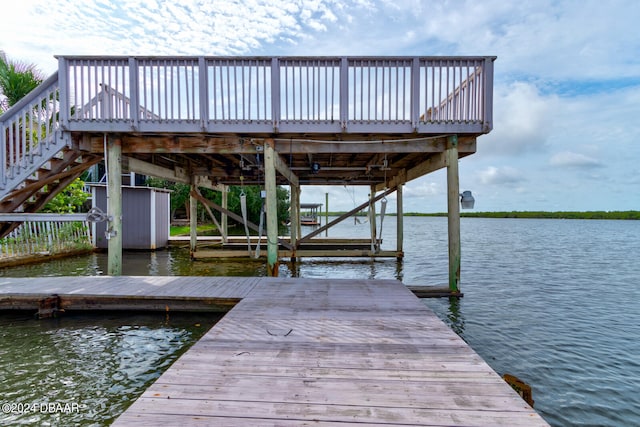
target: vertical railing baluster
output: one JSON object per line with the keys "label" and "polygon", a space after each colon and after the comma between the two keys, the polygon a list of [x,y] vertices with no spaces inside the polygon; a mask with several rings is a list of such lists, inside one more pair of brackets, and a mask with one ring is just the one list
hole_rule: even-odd
{"label": "vertical railing baluster", "polygon": [[[412,128],[417,129],[419,123],[420,111],[420,61],[418,57],[414,57],[411,62],[410,75],[410,113],[409,111]],[[425,105],[426,103],[427,96],[425,92]]]}
{"label": "vertical railing baluster", "polygon": [[[123,119],[128,118],[131,122],[133,129],[136,130],[139,128],[139,123],[141,111],[140,100],[139,93],[140,95],[138,60],[130,56],[127,60],[128,71],[129,75],[129,99],[128,112],[123,104]],[[125,67],[123,64],[123,83],[125,80]]]}
{"label": "vertical railing baluster", "polygon": [[[231,105],[230,106],[231,102],[230,96],[231,98],[230,89],[230,64],[228,60],[227,59],[225,68],[226,70],[226,87],[224,99],[225,98],[227,102],[227,118],[231,119],[231,109],[230,111]],[[223,114],[223,119],[225,119],[224,115]]]}
{"label": "vertical railing baluster", "polygon": [[114,106],[117,102],[118,92],[117,81],[113,81],[112,76],[112,70],[113,66],[111,61],[106,62],[107,66],[108,83],[109,91],[109,115],[108,119],[111,120],[115,118],[114,116],[115,112],[114,110]]}
{"label": "vertical railing baluster", "polygon": [[[360,95],[360,100],[359,104],[356,108],[356,115],[359,108],[360,115],[359,120],[363,122],[364,99],[364,72],[365,64],[362,60],[359,67],[358,66],[360,73],[359,86],[356,82],[355,85],[359,87],[357,90]],[[354,89],[354,94],[356,91]],[[357,77],[354,79],[357,80]]]}
{"label": "vertical railing baluster", "polygon": [[[279,59],[275,57],[271,59],[271,114],[274,132],[278,132],[279,122],[281,119],[281,95],[280,68]],[[285,87],[288,85],[285,77]],[[287,98],[285,95],[285,103],[287,102]],[[286,71],[286,65],[285,67],[285,73]]]}
{"label": "vertical railing baluster", "polygon": [[[251,120],[252,114],[251,116],[252,103],[251,105],[252,92],[251,87],[252,89],[252,60],[248,60],[248,65],[243,65],[243,74],[245,69],[248,68],[248,89],[247,87],[248,98],[245,103],[245,97],[244,95],[245,87],[244,83],[243,84],[243,116],[244,120]],[[243,76],[243,81],[244,82],[244,74]]]}
{"label": "vertical railing baluster", "polygon": [[9,151],[9,168],[10,178],[14,178],[15,166],[16,163],[15,158],[15,136],[14,132],[15,122],[9,122],[9,139],[8,143]]}
{"label": "vertical railing baluster", "polygon": [[[263,76],[263,113],[265,122],[269,118],[269,114],[267,110],[267,89],[268,85],[267,74],[267,67],[269,64],[265,62],[262,66]],[[277,95],[270,91],[272,98],[277,96],[279,99],[279,92]],[[273,71],[270,75],[271,78],[273,78]]]}
{"label": "vertical railing baluster", "polygon": [[[203,57],[198,57],[198,81],[199,81],[197,93],[198,93],[199,111],[201,127],[202,131],[206,131],[210,119],[209,114],[209,95],[210,91],[208,86],[209,82],[208,75],[208,67],[206,59]],[[216,103],[215,94],[211,92],[211,100],[214,106],[214,112]],[[194,116],[195,114],[195,97],[196,91],[194,86],[193,98],[194,100]],[[215,91],[215,78],[212,83],[213,90]],[[195,75],[194,77],[194,84],[195,86]]]}
{"label": "vertical railing baluster", "polygon": [[153,111],[153,115],[150,115],[150,119],[154,119],[161,117],[161,101],[157,92],[157,88],[160,84],[160,77],[158,73],[157,64],[153,60],[149,60],[148,64],[149,72],[149,89],[150,103],[151,107],[150,111]]}
{"label": "vertical railing baluster", "polygon": [[298,102],[299,109],[298,113],[298,120],[302,120],[304,107],[303,105],[304,101],[303,93],[304,91],[303,76],[304,71],[303,71],[305,67],[301,64],[300,63],[297,67],[298,71],[299,85],[298,89],[298,93],[299,97]]}
{"label": "vertical railing baluster", "polygon": [[[188,111],[189,118],[194,121],[198,119],[196,112],[196,106],[195,102],[196,96],[196,76],[195,72],[196,68],[196,64],[192,62],[189,65],[191,73],[190,81],[190,87],[188,83],[184,90],[190,95],[191,102],[190,103],[191,108],[189,113]],[[185,59],[185,75],[187,72],[187,62]],[[189,102],[186,104],[189,105]]]}
{"label": "vertical railing baluster", "polygon": [[349,58],[343,57],[340,60],[340,69],[339,73],[340,81],[340,101],[339,101],[341,128],[342,126],[343,131],[347,129],[348,115],[348,85],[349,81],[348,70],[349,66],[348,59]]}
{"label": "vertical railing baluster", "polygon": [[6,157],[8,148],[7,133],[8,129],[4,123],[0,123],[0,188],[4,188],[7,182],[7,161]]}
{"label": "vertical railing baluster", "polygon": [[[215,61],[211,61],[211,88],[209,94],[213,103],[213,117],[207,117],[205,123],[212,119],[216,121],[218,116],[217,111],[218,100],[220,97],[217,92],[217,70],[218,68]],[[209,74],[209,66],[207,66],[207,81]],[[200,103],[204,102],[201,98]],[[202,89],[201,87],[200,93],[202,93]],[[201,109],[202,112],[202,106]]]}
{"label": "vertical railing baluster", "polygon": [[27,115],[26,110],[23,110],[22,113],[21,139],[20,160],[20,164],[24,169],[27,165],[26,164],[27,138]]}

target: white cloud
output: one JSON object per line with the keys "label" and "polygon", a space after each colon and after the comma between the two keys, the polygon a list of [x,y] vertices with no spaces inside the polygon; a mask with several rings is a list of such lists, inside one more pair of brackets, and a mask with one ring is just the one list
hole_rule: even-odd
{"label": "white cloud", "polygon": [[[637,115],[640,102],[640,36],[636,22],[640,12],[640,2],[633,0],[600,1],[540,0],[534,2],[451,0],[442,3],[416,0],[220,0],[132,0],[124,1],[92,0],[22,0],[12,4],[10,15],[0,26],[0,47],[11,59],[35,64],[48,75],[57,69],[56,55],[371,55],[495,55],[494,130],[478,139],[478,153],[461,161],[461,184],[469,185],[487,209],[511,209],[518,194],[526,194],[530,209],[564,209],[589,179],[590,196],[581,198],[585,209],[640,209],[631,194],[637,194],[640,124]],[[405,188],[406,211],[446,209],[446,179],[438,172],[409,183]],[[343,188],[316,188],[303,191],[306,202],[322,202],[328,191],[332,210],[347,210],[355,205]],[[545,196],[534,199],[527,193],[527,183],[535,183],[536,193]],[[366,200],[367,189],[358,188],[357,203]]]}
{"label": "white cloud", "polygon": [[403,193],[408,197],[417,197],[421,198],[434,196],[438,196],[446,193],[446,188],[442,188],[441,184],[423,179],[423,180],[408,184],[405,188]]}
{"label": "white cloud", "polygon": [[549,163],[553,166],[562,167],[571,167],[586,168],[603,167],[602,163],[596,159],[583,154],[569,151],[563,151],[552,156]]}
{"label": "white cloud", "polygon": [[478,180],[481,184],[488,185],[513,185],[521,182],[525,180],[525,178],[520,171],[510,166],[499,167],[490,166],[478,173]]}
{"label": "white cloud", "polygon": [[517,81],[505,86],[497,87],[494,97],[494,128],[490,134],[482,137],[480,151],[487,154],[510,155],[521,155],[527,152],[545,150],[550,131],[553,125],[558,103],[554,96],[542,96],[534,85]]}

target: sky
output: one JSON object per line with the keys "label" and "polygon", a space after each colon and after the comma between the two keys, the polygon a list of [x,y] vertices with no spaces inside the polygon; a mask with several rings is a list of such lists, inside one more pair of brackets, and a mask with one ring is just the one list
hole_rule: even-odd
{"label": "sky", "polygon": [[[85,0],[21,0],[11,5],[10,19],[3,19],[0,28],[0,49],[12,60],[34,64],[47,76],[57,71],[56,55],[357,56],[445,56],[460,55],[495,56],[493,131],[477,139],[477,153],[460,160],[460,189],[473,191],[476,211],[539,211],[640,210],[640,3],[636,0],[526,0],[440,1],[398,0],[133,0],[129,1]],[[409,182],[404,189],[404,212],[446,212],[446,172],[442,170]],[[302,203],[323,203],[328,192],[330,211],[349,210],[366,200],[368,189],[336,187],[303,187],[301,198]],[[387,212],[395,211],[394,195],[389,197]]]}

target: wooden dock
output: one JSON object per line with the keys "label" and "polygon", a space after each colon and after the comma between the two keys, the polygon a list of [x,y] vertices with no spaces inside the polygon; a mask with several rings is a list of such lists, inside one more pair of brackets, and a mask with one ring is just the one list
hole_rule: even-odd
{"label": "wooden dock", "polygon": [[[277,252],[279,259],[304,258],[318,257],[323,258],[352,258],[356,257],[379,258],[398,258],[403,256],[402,252],[397,250],[371,250],[371,239],[355,238],[315,238],[301,244],[295,251],[280,245]],[[198,249],[192,253],[192,257],[199,260],[222,258],[253,258],[259,239],[253,235],[250,239],[252,250],[249,254],[247,247],[247,240],[245,236],[230,236],[225,243],[220,236],[197,236]],[[173,246],[189,246],[190,236],[171,236],[168,243]],[[260,241],[260,258],[266,258],[268,248],[265,236]],[[289,236],[279,236],[278,239],[288,243]],[[382,245],[382,239],[376,239],[378,245]]]}
{"label": "wooden dock", "polygon": [[103,308],[99,297],[115,300],[141,299],[165,301],[177,299],[217,298],[236,305],[210,331],[179,359],[117,419],[114,425],[174,425],[279,426],[323,425],[522,426],[548,426],[546,422],[530,407],[462,340],[400,282],[393,280],[364,280],[204,277],[63,277],[59,278],[0,279],[0,301],[57,294],[63,299],[81,297],[97,300],[96,308]]}
{"label": "wooden dock", "polygon": [[251,291],[262,279],[259,278],[146,276],[87,276],[79,277],[0,278],[0,310],[32,310],[37,313],[43,299],[55,296],[59,299],[57,305],[60,310],[143,310],[166,311],[202,311],[227,312]]}

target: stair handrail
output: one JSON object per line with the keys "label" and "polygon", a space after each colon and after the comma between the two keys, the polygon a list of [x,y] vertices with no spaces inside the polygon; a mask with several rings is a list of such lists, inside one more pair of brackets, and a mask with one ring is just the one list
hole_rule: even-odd
{"label": "stair handrail", "polygon": [[60,128],[61,116],[58,77],[57,71],[0,116],[0,189],[4,189],[9,181],[30,174],[34,168],[34,156],[41,157],[44,149],[48,149],[52,143],[57,146],[56,136]]}

